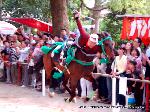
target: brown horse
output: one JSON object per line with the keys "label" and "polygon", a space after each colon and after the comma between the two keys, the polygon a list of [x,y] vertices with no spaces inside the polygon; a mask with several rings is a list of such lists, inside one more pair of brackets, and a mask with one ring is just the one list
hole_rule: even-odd
{"label": "brown horse", "polygon": [[[83,77],[88,80],[91,81],[93,81],[94,80],[91,74],[93,70],[93,65],[87,66],[82,65],[78,63],[75,61],[71,61],[67,68],[70,71],[65,71],[64,76],[63,85],[67,90],[70,93],[71,97],[69,98],[69,102],[71,102],[76,95],[75,92],[77,84],[77,83],[81,77]],[[43,59],[44,65],[46,71],[47,77],[47,79],[50,78],[50,74],[54,66],[58,67],[60,70],[64,70],[65,68],[58,63],[53,61],[53,59],[51,57],[51,53],[46,54],[48,55],[44,55]],[[113,47],[112,46],[112,41],[108,39],[105,40],[106,37],[99,35],[100,39],[103,44],[102,44],[104,49],[106,53],[106,55],[109,59],[114,57]],[[94,58],[93,54],[92,56],[91,54],[90,56],[84,52],[81,48],[77,47],[77,49],[75,53],[75,58],[83,62],[92,62]],[[102,48],[103,47],[99,46],[99,50],[93,53],[94,54],[96,54],[98,52],[103,53]],[[69,78],[70,80],[70,90],[66,85]]]}

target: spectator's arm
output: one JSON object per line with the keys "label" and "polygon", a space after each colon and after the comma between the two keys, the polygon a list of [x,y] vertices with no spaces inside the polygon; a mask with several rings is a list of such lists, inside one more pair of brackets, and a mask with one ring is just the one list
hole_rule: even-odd
{"label": "spectator's arm", "polygon": [[40,31],[37,31],[37,35],[40,37],[42,37],[42,35]]}
{"label": "spectator's arm", "polygon": [[24,35],[22,36],[29,39],[29,36],[25,34],[24,29],[23,27],[20,27],[21,34]]}
{"label": "spectator's arm", "polygon": [[150,61],[147,57],[147,62],[149,65],[150,67]]}
{"label": "spectator's arm", "polygon": [[[145,88],[144,87],[144,82],[142,82],[142,84],[140,88],[141,89]],[[140,74],[141,79],[144,80],[144,75],[142,74]]]}

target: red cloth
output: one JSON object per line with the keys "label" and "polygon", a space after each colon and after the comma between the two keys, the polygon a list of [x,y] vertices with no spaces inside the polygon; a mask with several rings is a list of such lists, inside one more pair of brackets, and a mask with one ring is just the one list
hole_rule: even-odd
{"label": "red cloth", "polygon": [[90,36],[85,30],[82,26],[81,21],[78,19],[76,20],[78,28],[80,32],[80,36],[78,40],[79,45],[81,48],[85,48],[83,49],[87,52],[85,53],[91,54],[93,54],[98,53],[96,52],[100,50],[100,46],[97,46],[97,45],[92,48],[91,48],[88,46],[87,45],[88,40],[90,37]]}
{"label": "red cloth", "polygon": [[141,38],[143,43],[146,45],[148,45],[150,42],[150,34],[149,36],[150,32],[150,26],[149,28],[150,22],[150,18],[144,17],[136,17],[138,18],[130,17],[124,17],[123,22],[121,34],[121,39],[126,40],[124,39],[133,40],[138,37],[140,37]]}

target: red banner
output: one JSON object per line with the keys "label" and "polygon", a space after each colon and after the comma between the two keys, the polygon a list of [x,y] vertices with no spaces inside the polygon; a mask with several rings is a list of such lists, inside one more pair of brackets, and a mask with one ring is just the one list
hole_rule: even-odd
{"label": "red banner", "polygon": [[135,17],[132,18],[124,17],[123,22],[121,36],[122,39],[134,40],[135,38],[140,37],[145,45],[148,45],[150,41],[150,18],[146,17],[142,17],[138,18],[140,17],[135,18]]}

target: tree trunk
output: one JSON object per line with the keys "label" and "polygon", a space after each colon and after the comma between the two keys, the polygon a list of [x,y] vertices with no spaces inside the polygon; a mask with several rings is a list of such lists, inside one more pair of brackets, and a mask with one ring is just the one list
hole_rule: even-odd
{"label": "tree trunk", "polygon": [[66,0],[50,0],[51,9],[52,21],[53,31],[53,35],[57,35],[55,34],[59,35],[61,30],[62,29],[66,29],[68,33],[69,31],[69,22],[67,12],[67,4]]}
{"label": "tree trunk", "polygon": [[[98,33],[99,32],[99,28],[100,18],[100,11],[97,11],[93,10],[93,13],[92,18],[94,18],[95,19],[94,24],[95,24],[94,33]],[[95,4],[94,9],[97,9],[101,7],[101,0],[95,0]]]}

